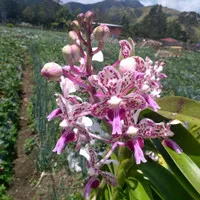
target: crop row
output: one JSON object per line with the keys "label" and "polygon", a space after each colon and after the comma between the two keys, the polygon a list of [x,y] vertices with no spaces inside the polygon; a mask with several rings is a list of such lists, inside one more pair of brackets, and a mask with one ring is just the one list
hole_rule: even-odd
{"label": "crop row", "polygon": [[20,87],[21,83],[24,52],[24,48],[22,48],[20,41],[2,34],[1,40],[0,51],[0,112],[0,198],[3,199],[7,197],[4,195],[6,186],[11,182],[12,178],[11,173],[12,175],[12,162],[14,158],[15,154],[14,147],[16,141],[17,133],[19,126],[19,114],[20,92]]}

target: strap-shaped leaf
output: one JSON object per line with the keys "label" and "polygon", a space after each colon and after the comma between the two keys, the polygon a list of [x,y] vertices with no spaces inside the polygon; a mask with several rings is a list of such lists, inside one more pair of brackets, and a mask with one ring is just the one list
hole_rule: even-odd
{"label": "strap-shaped leaf", "polygon": [[198,141],[200,142],[200,102],[188,98],[176,96],[170,96],[168,97],[164,97],[157,100],[157,102],[161,108],[158,112],[160,114],[165,117],[169,119],[177,119],[183,122],[185,122],[189,124],[190,130],[191,132]]}
{"label": "strap-shaped leaf", "polygon": [[159,150],[165,160],[165,161],[170,169],[174,175],[187,192],[192,196],[194,200],[199,200],[199,194],[187,179],[182,172],[175,163],[172,159],[169,154],[165,149],[164,147],[159,140],[154,140],[154,143]]}
{"label": "strap-shaped leaf", "polygon": [[164,97],[157,100],[157,102],[161,108],[158,112],[159,113],[167,118],[172,119],[178,119],[183,121],[187,121],[195,124],[199,124],[200,126],[200,102],[188,98],[176,96],[170,96],[168,97]]}
{"label": "strap-shaped leaf", "polygon": [[168,200],[188,200],[193,198],[187,193],[187,192],[180,184],[172,173],[171,173],[166,169],[160,165],[156,163],[152,162],[146,162],[148,163],[143,164],[145,163],[140,164],[139,167],[142,171],[144,174],[149,180],[153,186],[163,198],[163,199]]}
{"label": "strap-shaped leaf", "polygon": [[200,196],[200,170],[196,164],[183,152],[181,155],[176,153],[176,152],[167,147],[164,147],[168,153],[180,170],[183,174],[196,190],[199,194]]}

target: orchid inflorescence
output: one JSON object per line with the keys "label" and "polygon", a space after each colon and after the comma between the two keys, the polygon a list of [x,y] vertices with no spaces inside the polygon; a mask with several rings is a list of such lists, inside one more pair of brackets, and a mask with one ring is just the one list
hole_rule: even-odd
{"label": "orchid inflorescence", "polygon": [[[62,130],[61,136],[53,151],[60,155],[67,143],[71,142],[76,143],[76,150],[87,159],[87,165],[89,178],[85,188],[84,194],[87,199],[92,188],[96,188],[100,184],[99,175],[103,178],[105,182],[113,186],[117,186],[117,181],[115,177],[112,173],[100,170],[103,165],[112,163],[117,164],[117,162],[109,159],[114,150],[119,146],[124,146],[133,151],[136,163],[147,162],[143,153],[144,139],[161,138],[163,144],[173,149],[178,153],[181,153],[181,149],[173,140],[169,139],[173,134],[170,129],[171,123],[155,123],[153,120],[146,118],[139,120],[139,114],[143,109],[150,108],[156,111],[160,108],[154,99],[159,98],[162,88],[161,79],[167,77],[162,72],[164,66],[163,62],[158,61],[154,63],[147,57],[145,60],[138,56],[134,56],[134,41],[120,40],[120,53],[119,60],[112,65],[106,66],[96,76],[92,64],[93,60],[103,62],[103,57],[102,50],[104,43],[110,35],[110,29],[105,25],[99,25],[93,30],[94,13],[90,11],[78,15],[76,20],[72,22],[73,31],[69,31],[69,36],[72,41],[73,45],[66,45],[62,50],[63,55],[68,65],[62,67],[56,63],[52,62],[45,64],[40,73],[49,80],[59,81],[62,92],[62,94],[57,94],[57,103],[58,107],[50,113],[47,117],[49,121],[57,117],[61,120],[60,126]],[[91,117],[101,120],[108,124],[112,127],[112,132],[108,139],[98,135],[91,128],[93,123]],[[91,143],[93,139],[101,140],[112,147],[101,160],[98,160],[94,149]],[[87,93],[89,97],[88,102],[84,102],[81,98],[75,95],[75,92]],[[98,47],[92,48],[92,40],[98,41]],[[76,66],[77,62],[80,66]]]}

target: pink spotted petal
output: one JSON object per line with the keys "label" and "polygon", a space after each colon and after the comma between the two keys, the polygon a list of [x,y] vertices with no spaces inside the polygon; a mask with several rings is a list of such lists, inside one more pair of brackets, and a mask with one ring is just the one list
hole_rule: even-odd
{"label": "pink spotted petal", "polygon": [[164,139],[162,142],[163,145],[168,147],[174,150],[179,154],[183,153],[181,152],[183,151],[177,143],[170,139]]}
{"label": "pink spotted petal", "polygon": [[54,118],[59,116],[62,112],[60,108],[58,108],[54,110],[47,116],[48,121],[50,121],[54,119]]}
{"label": "pink spotted petal", "polygon": [[99,173],[101,174],[107,184],[109,184],[114,187],[116,187],[118,184],[116,177],[111,173],[107,172],[100,171]]}
{"label": "pink spotted petal", "polygon": [[57,102],[62,112],[62,114],[66,115],[67,118],[69,118],[69,114],[71,107],[68,101],[61,95],[58,96],[58,101]]}
{"label": "pink spotted petal", "polygon": [[84,196],[87,200],[89,198],[91,190],[93,189],[91,188],[97,188],[99,186],[100,182],[98,178],[96,177],[91,177],[88,181],[86,185],[85,186],[84,192]]}
{"label": "pink spotted petal", "polygon": [[103,117],[107,116],[107,114],[110,108],[107,102],[107,100],[94,104],[91,108],[91,114],[96,117],[101,118],[105,118]]}
{"label": "pink spotted petal", "polygon": [[120,51],[123,57],[126,58],[131,56],[132,52],[132,47],[130,43],[126,40],[120,40],[119,42],[121,49],[121,51]]}
{"label": "pink spotted petal", "polygon": [[[106,91],[108,95],[118,95],[120,91],[121,87],[121,76],[119,72],[114,68],[112,66],[108,66],[104,68],[103,71],[99,72],[98,76],[98,80],[100,85],[102,88],[106,88]],[[105,93],[105,89],[104,90]]]}
{"label": "pink spotted petal", "polygon": [[98,78],[97,75],[92,75],[88,77],[88,80],[93,87],[98,88],[99,86],[98,82]]}
{"label": "pink spotted petal", "polygon": [[144,109],[146,106],[146,102],[145,100],[141,95],[137,94],[131,94],[129,95],[128,95],[124,97],[123,98],[124,105],[126,110],[127,110],[134,109],[132,110]]}
{"label": "pink spotted petal", "polygon": [[75,104],[72,108],[71,117],[72,115],[73,119],[77,119],[78,117],[88,115],[90,112],[91,104],[87,103],[88,102],[84,102],[80,104]]}
{"label": "pink spotted petal", "polygon": [[128,71],[123,74],[121,88],[120,92],[123,92],[127,90],[128,89],[130,90],[132,85],[133,88],[133,83],[135,79],[136,73],[133,71]]}
{"label": "pink spotted petal", "polygon": [[134,56],[134,57],[136,64],[136,71],[138,72],[142,72],[143,74],[146,70],[146,68],[144,59],[138,56]]}
{"label": "pink spotted petal", "polygon": [[90,166],[94,166],[97,161],[96,153],[95,152],[93,148],[91,147],[89,147],[90,162],[89,160],[90,163]]}

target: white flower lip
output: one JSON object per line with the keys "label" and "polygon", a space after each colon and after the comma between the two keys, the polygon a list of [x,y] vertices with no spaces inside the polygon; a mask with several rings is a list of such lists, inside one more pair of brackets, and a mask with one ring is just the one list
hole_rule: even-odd
{"label": "white flower lip", "polygon": [[137,134],[138,130],[139,129],[133,126],[129,126],[128,131],[127,129],[127,134],[135,136]]}
{"label": "white flower lip", "polygon": [[112,96],[110,99],[109,101],[108,99],[108,103],[113,106],[118,106],[122,100],[122,99],[116,96]]}

